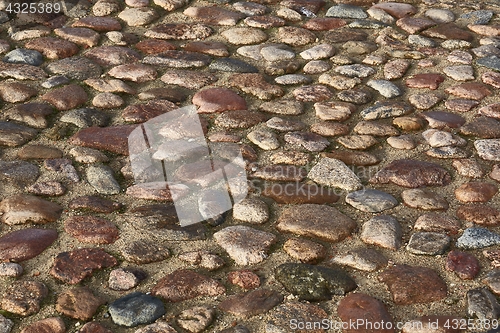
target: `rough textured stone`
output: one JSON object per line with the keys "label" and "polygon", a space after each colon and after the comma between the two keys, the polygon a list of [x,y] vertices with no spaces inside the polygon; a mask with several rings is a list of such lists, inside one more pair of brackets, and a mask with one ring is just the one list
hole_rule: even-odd
{"label": "rough textured stone", "polygon": [[76,287],[78,288],[71,289],[64,292],[59,295],[56,304],[56,310],[61,313],[72,318],[83,320],[90,320],[97,310],[98,307],[104,303],[103,300],[95,296],[89,288],[85,287]]}
{"label": "rough textured stone", "polygon": [[44,298],[48,296],[48,289],[43,283],[32,280],[25,280],[21,281],[13,281],[5,290],[3,294],[3,298],[0,303],[0,307],[4,310],[21,316],[27,316],[38,313],[41,307],[41,303]]}
{"label": "rough textured stone", "polygon": [[219,308],[225,312],[227,312],[243,318],[249,317],[265,313],[283,301],[283,296],[275,291],[267,289],[256,289],[258,290],[251,291],[245,294],[235,295],[231,296],[219,304]]}

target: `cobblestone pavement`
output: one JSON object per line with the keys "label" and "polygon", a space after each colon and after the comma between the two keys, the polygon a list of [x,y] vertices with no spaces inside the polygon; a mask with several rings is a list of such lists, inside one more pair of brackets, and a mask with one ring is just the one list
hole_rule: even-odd
{"label": "cobblestone pavement", "polygon": [[[498,187],[500,180],[500,3],[496,1],[408,0],[400,3],[369,0],[258,0],[251,2],[224,0],[75,0],[40,2],[0,1],[1,104],[0,121],[0,332],[133,332],[137,333],[210,332],[240,333],[325,332],[484,332],[499,326],[500,308],[500,211]],[[169,145],[145,162],[129,155],[128,137],[138,125],[187,105],[195,105],[207,142],[237,144],[243,157],[249,186],[248,196],[223,215],[209,215],[218,203],[208,196],[198,198],[192,209],[209,218],[201,223],[181,227],[173,204],[174,190],[140,180],[137,173],[156,176],[152,160],[185,158],[169,154]],[[194,178],[206,161],[168,170],[190,187]],[[158,130],[164,140],[183,139],[185,127]],[[203,187],[214,180],[207,177],[196,181]],[[214,159],[216,168],[225,162]]]}

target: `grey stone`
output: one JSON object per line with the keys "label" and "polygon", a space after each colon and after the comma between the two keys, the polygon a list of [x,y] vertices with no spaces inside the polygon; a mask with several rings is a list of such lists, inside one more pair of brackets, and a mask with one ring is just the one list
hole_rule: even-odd
{"label": "grey stone", "polygon": [[42,87],[48,89],[56,87],[62,85],[68,84],[70,81],[70,79],[69,79],[63,75],[55,75],[57,76],[53,76],[48,79],[41,84]]}
{"label": "grey stone", "polygon": [[381,22],[374,20],[370,20],[358,19],[348,24],[348,27],[354,29],[382,29],[388,26],[386,23]]}
{"label": "grey stone", "polygon": [[302,299],[309,301],[317,301],[330,299],[332,295],[344,295],[348,292],[354,290],[357,286],[354,280],[343,270],[300,263],[286,263],[279,266],[275,269],[275,277],[285,288],[288,291]]}
{"label": "grey stone", "polygon": [[447,147],[433,148],[429,149],[426,153],[430,157],[446,159],[466,158],[470,156],[470,152],[467,151],[461,148],[457,147],[445,146]]}
{"label": "grey stone", "polygon": [[485,228],[476,227],[472,227],[466,229],[461,236],[457,239],[456,246],[457,248],[469,250],[470,249],[480,249],[482,248],[500,244],[500,235],[489,230]]}
{"label": "grey stone", "polygon": [[374,105],[362,110],[360,113],[361,117],[365,120],[371,120],[382,119],[400,116],[408,114],[412,111],[412,107],[405,103],[389,101],[384,101],[375,103]]}
{"label": "grey stone", "polygon": [[431,19],[436,22],[441,23],[447,23],[452,22],[456,19],[452,11],[447,9],[443,9],[431,8],[433,9],[429,9],[425,12],[425,16]]}
{"label": "grey stone", "polygon": [[279,141],[277,137],[273,132],[265,130],[255,130],[247,134],[247,138],[253,143],[263,150],[272,150],[276,149],[280,147]]}
{"label": "grey stone", "polygon": [[324,157],[309,171],[308,177],[312,180],[321,185],[336,187],[349,191],[357,190],[362,187],[361,181],[352,170],[347,167],[345,163],[337,159],[329,158]]}
{"label": "grey stone", "polygon": [[32,183],[36,181],[40,174],[38,166],[27,162],[21,161],[0,161],[0,180],[3,180],[11,182],[15,184],[23,184],[27,185]]}
{"label": "grey stone", "polygon": [[9,63],[21,64],[25,64],[35,66],[39,66],[43,64],[44,60],[43,55],[39,52],[35,50],[23,49],[15,49],[6,54],[2,61]]}
{"label": "grey stone", "polygon": [[219,58],[212,61],[209,66],[210,69],[215,70],[228,72],[249,73],[257,73],[259,72],[257,68],[241,60],[229,58]]}
{"label": "grey stone", "polygon": [[101,67],[91,60],[85,57],[71,57],[63,59],[54,61],[47,65],[47,71],[52,74],[59,74],[64,75],[70,79],[79,80],[84,80],[90,78],[97,78],[101,76],[102,71]]}
{"label": "grey stone", "polygon": [[417,232],[412,234],[406,248],[410,253],[424,255],[436,255],[443,254],[445,250],[449,247],[450,243],[450,238],[445,234],[433,232]]}
{"label": "grey stone", "polygon": [[136,292],[127,295],[116,300],[109,305],[109,312],[114,323],[121,326],[132,327],[142,324],[150,324],[160,317],[165,313],[164,305],[160,299],[140,292]]}
{"label": "grey stone", "polygon": [[14,323],[12,320],[8,319],[2,315],[0,315],[0,333],[10,333],[14,325]]}
{"label": "grey stone", "polygon": [[500,315],[500,305],[494,295],[490,291],[483,287],[470,290],[467,293],[467,314],[471,317],[476,317],[480,320],[490,319],[488,320],[497,319]]}
{"label": "grey stone", "polygon": [[285,85],[308,84],[312,82],[311,78],[307,76],[299,74],[289,74],[281,76],[275,78],[275,82],[278,84]]}
{"label": "grey stone", "polygon": [[276,61],[289,60],[294,58],[295,56],[295,52],[288,47],[284,45],[270,45],[272,46],[267,46],[260,49],[260,53],[263,57],[266,60],[271,62]]}
{"label": "grey stone", "polygon": [[479,156],[480,157],[485,160],[500,161],[500,139],[484,139],[482,140],[478,140],[474,141],[474,146]]}
{"label": "grey stone", "polygon": [[342,265],[347,266],[363,271],[375,271],[387,265],[388,261],[386,257],[376,250],[369,248],[360,248],[356,249],[350,250],[345,253],[339,253],[330,261],[334,264]]}
{"label": "grey stone", "polygon": [[325,16],[330,17],[346,18],[359,19],[363,19],[368,17],[368,16],[364,10],[360,7],[347,4],[338,4],[340,5],[335,5],[329,8]]}
{"label": "grey stone", "polygon": [[105,194],[118,194],[120,191],[120,186],[114,177],[112,169],[107,166],[99,165],[96,166],[92,165],[87,168],[86,173],[87,179],[90,184],[98,193]]}
{"label": "grey stone", "polygon": [[366,212],[376,213],[381,212],[385,210],[390,209],[398,205],[398,201],[391,195],[385,192],[379,190],[373,189],[364,189],[359,191],[349,193],[346,197],[346,202],[354,207],[359,210]]}
{"label": "grey stone", "polygon": [[286,134],[284,138],[286,142],[295,145],[299,145],[307,150],[312,152],[316,152],[324,150],[330,144],[327,139],[315,133],[307,132],[291,132]]}
{"label": "grey stone", "polygon": [[236,203],[233,207],[233,218],[242,221],[251,223],[258,224],[266,222],[269,218],[269,210],[267,204],[263,201],[259,199],[255,198],[248,198]]}
{"label": "grey stone", "polygon": [[14,147],[22,145],[35,137],[38,131],[32,128],[12,122],[4,121],[0,121],[0,146],[7,146]]}
{"label": "grey stone", "polygon": [[371,67],[359,64],[354,64],[352,65],[348,65],[338,66],[333,70],[336,72],[340,74],[345,75],[350,77],[354,77],[365,78],[372,75],[376,73],[376,71]]}
{"label": "grey stone", "polygon": [[60,121],[73,124],[78,127],[82,128],[96,126],[102,127],[108,125],[109,117],[103,112],[93,108],[81,108],[79,109],[71,110],[63,114],[63,115],[60,119]]}
{"label": "grey stone", "polygon": [[468,23],[477,25],[486,24],[490,21],[493,16],[494,12],[487,10],[476,10],[478,11],[474,11],[467,13],[465,13],[460,16],[460,19],[466,20]]}
{"label": "grey stone", "polygon": [[373,218],[363,224],[361,234],[361,238],[365,243],[379,246],[384,248],[388,248],[396,251],[401,245],[402,232],[400,224],[393,216],[387,215],[380,215]]}
{"label": "grey stone", "polygon": [[474,75],[474,71],[472,67],[473,66],[465,65],[459,65],[457,66],[450,66],[443,68],[443,72],[448,76],[453,79],[457,81],[464,81],[473,80],[475,79]]}
{"label": "grey stone", "polygon": [[402,93],[400,89],[393,83],[389,81],[385,80],[369,80],[366,85],[376,90],[383,96],[387,98],[392,98],[400,96]]}
{"label": "grey stone", "polygon": [[485,57],[477,59],[476,62],[478,65],[482,66],[498,71],[500,71],[500,57],[493,55],[491,56]]}

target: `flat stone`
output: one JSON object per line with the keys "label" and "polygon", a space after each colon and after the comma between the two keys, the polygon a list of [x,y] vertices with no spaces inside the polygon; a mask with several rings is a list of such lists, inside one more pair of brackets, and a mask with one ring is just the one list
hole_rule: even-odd
{"label": "flat stone", "polygon": [[54,263],[50,271],[50,274],[57,279],[65,283],[72,284],[77,284],[87,277],[91,276],[95,270],[103,268],[112,267],[117,264],[117,260],[112,256],[100,249],[96,248],[82,248],[67,252],[62,252],[57,255],[54,260]]}
{"label": "flat stone", "polygon": [[449,146],[445,146],[447,147],[436,148],[432,148],[426,151],[425,154],[429,156],[434,158],[449,159],[459,159],[468,158],[470,155],[470,153],[461,148],[457,147]]}
{"label": "flat stone", "polygon": [[65,28],[59,28],[54,30],[55,34],[60,37],[76,44],[81,45],[88,47],[92,47],[97,45],[99,41],[100,35],[92,29],[86,28],[67,27]]}
{"label": "flat stone", "polygon": [[10,103],[14,103],[23,102],[38,94],[38,90],[28,85],[16,82],[6,82],[0,85],[0,97],[5,101]]}
{"label": "flat stone", "polygon": [[6,182],[16,186],[27,186],[36,181],[40,174],[38,166],[32,164],[24,161],[0,161],[0,179]]}
{"label": "flat stone", "polygon": [[231,296],[219,304],[218,306],[222,311],[230,313],[238,317],[246,318],[265,313],[283,301],[283,295],[275,291],[267,289],[258,289],[244,294],[240,294]]}
{"label": "flat stone", "polygon": [[280,42],[293,46],[304,46],[313,42],[316,40],[316,35],[307,29],[290,26],[286,26],[278,28],[278,33],[277,37]]}
{"label": "flat stone", "polygon": [[302,27],[303,28],[314,31],[327,31],[336,29],[346,25],[347,23],[345,20],[337,18],[319,17],[315,17],[317,18],[312,18],[305,23]]}
{"label": "flat stone", "polygon": [[30,40],[25,44],[25,48],[35,50],[40,52],[49,59],[60,59],[70,57],[74,55],[79,52],[79,48],[72,42],[57,38],[51,37],[41,37]]}
{"label": "flat stone", "polygon": [[152,292],[153,296],[158,296],[169,302],[178,302],[202,296],[214,297],[225,293],[225,287],[218,281],[190,270],[177,270],[167,275],[158,281],[158,283],[153,287]]}
{"label": "flat stone", "polygon": [[457,81],[464,81],[473,80],[475,79],[474,72],[472,66],[466,65],[459,65],[457,66],[450,66],[443,68],[443,72],[448,76],[453,79]]}
{"label": "flat stone", "polygon": [[102,74],[102,70],[100,66],[96,64],[91,60],[86,58],[80,57],[72,57],[54,61],[47,65],[47,70],[52,74],[59,74],[63,75],[66,80],[62,79],[59,85],[69,83],[69,79],[81,80],[98,77]]}
{"label": "flat stone", "polygon": [[216,312],[213,308],[206,306],[198,306],[182,311],[177,317],[177,324],[182,328],[190,332],[201,332],[206,328],[214,321]]}
{"label": "flat stone", "polygon": [[122,29],[121,25],[118,20],[112,17],[103,17],[87,16],[75,21],[72,25],[72,27],[84,27],[92,29],[99,32],[118,31]]}
{"label": "flat stone", "polygon": [[119,268],[120,269],[115,269],[111,271],[109,277],[108,281],[108,285],[110,289],[120,291],[124,291],[129,290],[137,286],[141,280],[145,277],[145,273],[138,270],[131,270]]}
{"label": "flat stone", "polygon": [[0,146],[7,146],[14,147],[22,145],[35,137],[38,131],[29,127],[10,122],[0,121]]}
{"label": "flat stone", "polygon": [[350,135],[348,136],[344,136],[338,139],[337,141],[345,147],[349,149],[360,150],[368,149],[369,148],[378,143],[378,142],[373,136],[369,135]]}
{"label": "flat stone", "polygon": [[446,108],[452,111],[461,112],[467,112],[471,110],[480,104],[478,101],[468,99],[464,99],[458,98],[460,99],[450,99],[446,100],[445,104]]}
{"label": "flat stone", "polygon": [[[169,42],[164,40],[154,39],[145,39],[135,44],[135,48],[136,48],[143,53],[148,55],[153,54],[159,54],[166,51],[171,50],[175,50],[176,46]],[[189,51],[196,51],[186,49],[184,50]]]}
{"label": "flat stone", "polygon": [[161,7],[168,12],[170,12],[180,8],[186,5],[188,1],[182,0],[153,0],[154,4],[155,4]]}
{"label": "flat stone", "polygon": [[218,269],[225,265],[225,261],[219,256],[208,251],[203,250],[194,251],[184,252],[179,254],[178,258],[192,265],[202,267],[210,271],[213,271]]}
{"label": "flat stone", "polygon": [[281,204],[306,204],[304,203],[316,204],[333,203],[338,201],[339,197],[336,193],[329,188],[321,187],[314,184],[292,183],[274,183],[272,184],[268,184],[264,189],[262,195],[269,197]]}
{"label": "flat stone", "polygon": [[169,101],[161,99],[155,99],[144,103],[136,104],[132,104],[123,109],[122,114],[122,118],[126,121],[134,123],[141,123],[166,113],[177,109],[179,107],[177,105]]}
{"label": "flat stone", "polygon": [[137,125],[118,125],[120,126],[105,127],[107,128],[91,127],[82,129],[69,139],[69,142],[80,146],[98,149],[103,149],[115,153],[124,155],[128,155],[128,136]]}
{"label": "flat stone", "polygon": [[185,51],[197,52],[220,57],[226,57],[230,55],[225,44],[220,42],[211,42],[193,41],[195,42],[190,42],[183,47]]}
{"label": "flat stone", "polygon": [[140,292],[134,292],[116,300],[109,305],[108,310],[114,323],[121,326],[134,327],[143,324],[150,324],[165,314],[164,304],[160,299]]}
{"label": "flat stone", "polygon": [[[340,301],[337,310],[338,315],[343,322],[359,322],[363,324],[357,325],[355,329],[344,329],[343,331],[351,333],[358,331],[368,331],[372,329],[368,322],[374,322],[385,323],[384,328],[392,324],[393,320],[386,307],[381,301],[366,294],[362,293],[351,293]],[[382,332],[391,332],[391,329],[379,330]]]}
{"label": "flat stone", "polygon": [[413,6],[411,4],[392,2],[387,2],[385,3],[379,3],[372,6],[371,8],[375,8],[383,10],[392,16],[399,19],[405,17],[413,15],[417,13],[417,9]]}
{"label": "flat stone", "polygon": [[346,165],[363,166],[368,166],[378,164],[381,160],[371,153],[364,152],[350,151],[344,151],[337,150],[327,153],[323,153],[323,156],[337,159],[343,161]]}
{"label": "flat stone", "polygon": [[38,224],[42,224],[50,222],[54,222],[58,220],[62,212],[62,207],[55,203],[41,199],[37,197],[28,195],[16,195],[5,199],[0,202],[0,210],[3,214],[1,220],[5,223],[10,225],[19,224],[30,222]]}
{"label": "flat stone", "polygon": [[425,16],[431,19],[436,22],[443,23],[453,22],[455,19],[455,17],[452,11],[447,9],[443,9],[439,8],[440,9],[434,8],[433,8],[426,10],[425,15]]}
{"label": "flat stone", "polygon": [[[20,276],[23,272],[23,268],[20,264],[7,262],[9,263],[1,263],[0,266],[0,276],[7,277],[16,277]],[[0,329],[2,326],[2,321],[6,319],[0,317]]]}
{"label": "flat stone", "polygon": [[462,185],[455,190],[455,195],[458,200],[462,202],[486,202],[490,200],[498,191],[498,187],[490,183],[482,182],[469,182]]}
{"label": "flat stone", "polygon": [[81,105],[87,102],[88,96],[84,89],[79,86],[75,84],[71,84],[60,88],[55,89],[47,93],[42,96],[42,100],[46,101],[51,104],[59,110],[69,110]]}
{"label": "flat stone", "polygon": [[133,63],[141,59],[139,53],[128,48],[120,46],[101,46],[93,48],[85,53],[84,56],[90,59],[96,63],[102,66],[116,66],[129,63]]}
{"label": "flat stone", "polygon": [[335,5],[329,8],[325,16],[330,17],[342,18],[357,19],[361,19],[369,17],[364,10],[360,7],[347,4],[338,4],[340,5]]}
{"label": "flat stone", "polygon": [[89,288],[85,287],[78,287],[66,291],[60,294],[59,295],[56,302],[56,311],[57,311],[71,318],[82,320],[90,320],[96,312],[99,306],[100,306],[105,302],[100,298],[95,296]]}
{"label": "flat stone", "polygon": [[20,80],[41,80],[47,78],[47,73],[42,69],[35,66],[28,65],[22,64],[12,64],[0,62],[0,77],[9,77]]}
{"label": "flat stone", "polygon": [[297,88],[292,92],[294,96],[298,101],[305,102],[321,102],[329,99],[333,97],[332,92],[326,87],[322,85],[307,85]]}
{"label": "flat stone", "polygon": [[361,121],[354,127],[353,132],[354,132],[360,135],[370,135],[378,137],[387,136],[395,136],[399,134],[399,131],[392,126],[384,124],[380,122],[370,121]]}
{"label": "flat stone", "polygon": [[[306,322],[319,322],[328,316],[326,312],[321,307],[308,303],[293,301],[289,301],[279,305],[270,311],[270,319],[266,324],[266,333],[278,332],[290,328],[290,321],[296,318],[300,318]],[[228,331],[222,331],[219,333],[249,333],[249,330],[235,330]],[[325,330],[310,330],[311,333],[321,333]],[[237,329],[240,325],[235,326]]]}
{"label": "flat stone", "polygon": [[375,70],[371,67],[359,64],[355,64],[353,65],[348,65],[338,66],[333,70],[336,72],[342,75],[349,76],[347,77],[352,77],[365,78],[374,74],[375,74]]}
{"label": "flat stone", "polygon": [[437,24],[432,20],[426,18],[404,17],[396,21],[396,25],[407,32],[411,34],[419,33],[420,32]]}
{"label": "flat stone", "polygon": [[[276,227],[279,231],[286,232],[290,232],[302,236],[313,237],[332,242],[338,242],[349,236],[356,227],[356,223],[350,218],[333,207],[324,205],[310,204],[301,204],[303,205],[292,206],[285,208],[278,219],[278,223]],[[312,225],[310,221],[316,221]]]}
{"label": "flat stone", "polygon": [[421,255],[438,255],[443,254],[445,250],[449,247],[450,243],[450,238],[446,235],[441,233],[431,232],[416,232],[411,235],[410,239],[406,248],[410,253]]}
{"label": "flat stone", "polygon": [[427,210],[448,210],[449,205],[446,199],[440,195],[436,193],[426,189],[410,189],[402,192],[401,196],[405,205],[413,208]]}
{"label": "flat stone", "polygon": [[349,90],[345,90],[338,93],[337,94],[338,99],[342,100],[340,101],[348,102],[356,104],[365,104],[371,101],[372,100],[372,96],[368,91],[361,89],[351,89]]}
{"label": "flat stone", "polygon": [[497,181],[498,182],[500,182],[500,165],[498,164],[497,164],[493,166],[492,170],[489,175],[490,178]]}
{"label": "flat stone", "polygon": [[479,178],[484,177],[485,173],[481,166],[478,162],[473,159],[457,159],[459,160],[454,160],[452,164],[453,166],[457,171],[457,173],[463,176],[471,178]]}
{"label": "flat stone", "polygon": [[91,108],[82,108],[80,109],[75,109],[67,112],[60,118],[60,122],[69,123],[81,128],[87,127],[96,126],[102,127],[107,125],[109,121],[108,116],[101,111]]}
{"label": "flat stone", "polygon": [[465,83],[457,86],[453,86],[446,89],[445,92],[451,94],[460,98],[464,98],[476,100],[481,100],[491,94],[491,91],[485,85],[481,83],[474,82],[472,83]]}
{"label": "flat stone", "polygon": [[354,290],[357,286],[353,279],[343,270],[300,263],[286,263],[279,266],[275,269],[275,278],[283,285],[286,290],[302,299],[310,301],[318,301],[331,299],[332,295],[343,295],[350,291]]}
{"label": "flat stone", "polygon": [[313,104],[316,112],[316,116],[321,119],[324,120],[343,121],[349,119],[352,113],[356,111],[356,106],[351,103],[334,101],[330,102],[320,102]]}
{"label": "flat stone", "polygon": [[500,161],[500,139],[486,139],[482,140],[474,140],[474,146],[480,158],[487,160],[496,161]]}
{"label": "flat stone", "polygon": [[307,63],[303,68],[303,72],[306,74],[310,74],[312,75],[316,74],[320,74],[330,70],[331,66],[329,62],[321,60],[312,60]]}
{"label": "flat stone", "polygon": [[7,233],[0,238],[0,256],[1,260],[19,261],[27,260],[35,257],[41,253],[57,239],[58,233],[52,229],[44,229],[28,228]]}
{"label": "flat stone", "polygon": [[460,249],[470,250],[471,249],[480,249],[482,248],[500,244],[500,236],[496,233],[492,232],[487,229],[478,227],[474,227],[470,228],[467,228],[460,237],[456,240],[456,247]]}
{"label": "flat stone", "polygon": [[495,297],[488,289],[483,287],[483,288],[470,289],[467,293],[467,312],[468,316],[472,317],[473,316],[485,320],[493,319],[498,317],[500,313],[500,305]]}
{"label": "flat stone", "polygon": [[12,281],[3,293],[3,298],[0,304],[0,307],[5,311],[22,316],[27,316],[35,314],[39,312],[41,308],[41,303],[48,295],[48,289],[43,283],[32,280],[26,280],[22,281]]}
{"label": "flat stone", "polygon": [[303,123],[302,122],[289,120],[278,117],[274,117],[266,121],[266,126],[281,132],[294,131],[304,130],[307,126]]}
{"label": "flat stone", "polygon": [[244,61],[238,59],[230,58],[219,58],[212,61],[209,66],[210,69],[218,71],[230,72],[243,73],[258,73],[258,69],[252,65]]}
{"label": "flat stone", "polygon": [[446,23],[442,24],[439,24],[426,30],[421,33],[428,37],[437,38],[447,40],[461,40],[469,42],[473,41],[473,35],[467,31],[462,29],[454,23]]}
{"label": "flat stone", "polygon": [[313,264],[323,259],[326,255],[326,250],[324,246],[318,243],[311,241],[307,239],[299,238],[290,238],[284,243],[283,248],[284,251],[293,258],[302,262]]}
{"label": "flat stone", "polygon": [[204,39],[210,36],[213,32],[211,28],[203,24],[197,23],[171,23],[165,24],[157,25],[144,33],[144,36],[150,38],[154,38],[170,40],[191,40]]}
{"label": "flat stone", "polygon": [[487,273],[486,277],[482,280],[493,292],[494,294],[498,295],[500,291],[499,287],[500,279],[499,281],[500,276],[500,272],[498,269],[494,269]]}
{"label": "flat stone", "polygon": [[493,16],[493,12],[488,10],[476,10],[474,11],[468,12],[461,15],[460,19],[467,21],[473,24],[482,25],[488,24],[490,20]]}
{"label": "flat stone", "polygon": [[391,209],[399,204],[397,200],[391,195],[382,191],[377,190],[373,189],[365,189],[359,191],[348,193],[345,199],[347,203],[359,210],[366,212],[378,213],[388,209]]}
{"label": "flat stone", "polygon": [[379,275],[379,280],[387,285],[392,295],[393,299],[396,304],[403,305],[426,303],[437,301],[447,297],[447,288],[446,284],[438,274],[433,270],[425,267],[404,265],[396,265],[389,268]]}
{"label": "flat stone", "polygon": [[325,73],[318,78],[318,82],[332,87],[339,90],[346,90],[351,89],[361,83],[361,81],[359,78],[355,77],[350,78],[350,77],[339,75],[332,75]]}
{"label": "flat stone", "polygon": [[44,63],[43,56],[40,52],[33,50],[23,49],[19,48],[21,49],[16,49],[11,51],[4,56],[3,60],[4,62],[18,64],[25,64],[35,66],[39,66]]}
{"label": "flat stone", "polygon": [[439,86],[445,79],[441,74],[435,73],[425,73],[423,74],[418,74],[414,75],[406,80],[405,83],[408,87],[413,88],[419,88],[421,89],[426,88],[436,90]]}
{"label": "flat stone", "polygon": [[62,183],[54,181],[48,181],[46,182],[39,182],[32,185],[26,189],[28,193],[37,195],[54,196],[60,196],[65,194],[67,190],[65,186]]}
{"label": "flat stone", "polygon": [[482,251],[483,255],[490,261],[492,267],[496,269],[499,267],[500,267],[499,256],[499,251],[495,249],[487,249]]}
{"label": "flat stone", "polygon": [[[46,117],[53,113],[53,109],[49,105],[40,103],[24,103],[20,105],[17,105],[3,112],[3,113],[7,118],[25,123],[31,127],[38,128],[45,128],[49,125]],[[3,124],[7,128],[11,127],[14,129],[18,126]],[[18,128],[17,131],[18,131],[22,128]],[[16,139],[14,142],[18,140]]]}
{"label": "flat stone", "polygon": [[286,142],[295,145],[299,145],[309,151],[320,151],[325,149],[329,145],[329,141],[321,136],[317,134],[309,132],[291,132],[286,134],[284,138]]}
{"label": "flat stone", "polygon": [[355,248],[357,249],[350,250],[345,253],[339,254],[332,258],[331,263],[350,267],[354,268],[358,270],[371,272],[379,269],[386,266],[388,262],[388,259],[378,251],[370,248]]}
{"label": "flat stone", "polygon": [[100,324],[94,321],[92,321],[87,323],[82,326],[79,333],[112,333],[112,332]]}
{"label": "flat stone", "polygon": [[261,74],[234,74],[229,80],[229,84],[236,87],[240,89],[244,92],[255,96],[260,99],[267,100],[278,97],[282,96],[284,93],[280,87],[267,83],[264,78]]}
{"label": "flat stone", "polygon": [[124,64],[112,68],[107,74],[118,79],[121,79],[129,81],[137,82],[141,83],[153,80],[156,78],[156,70],[150,66],[145,65],[141,64]]}
{"label": "flat stone", "polygon": [[487,117],[498,119],[500,119],[500,103],[494,103],[496,104],[491,104],[483,107],[478,110],[477,114],[480,115]]}
{"label": "flat stone", "polygon": [[103,244],[110,244],[115,242],[119,236],[119,229],[112,223],[105,219],[93,216],[73,216],[65,220],[64,229],[67,233],[84,243]]}
{"label": "flat stone", "polygon": [[347,125],[338,123],[325,121],[326,122],[319,122],[312,124],[310,128],[312,132],[318,134],[322,136],[329,137],[343,135],[345,135],[349,133],[349,129]]}
{"label": "flat stone", "polygon": [[406,149],[410,150],[416,148],[417,144],[411,135],[401,135],[399,136],[394,136],[387,138],[387,143],[392,147],[398,149]]}
{"label": "flat stone", "polygon": [[140,8],[127,8],[118,14],[118,17],[127,23],[128,26],[142,26],[151,23],[158,18],[158,14],[156,12],[153,8],[146,8],[142,7]]}
{"label": "flat stone", "polygon": [[[409,100],[410,104],[419,109],[425,110],[429,109],[433,107],[443,99],[439,96],[434,94],[416,94],[409,96],[408,100]],[[449,101],[448,99],[447,102]]]}
{"label": "flat stone", "polygon": [[500,121],[487,117],[478,117],[461,127],[460,132],[465,135],[477,137],[483,139],[495,139],[500,138]]}
{"label": "flat stone", "polygon": [[283,75],[275,78],[275,82],[278,84],[283,85],[291,85],[304,84],[308,84],[312,82],[311,78],[305,75],[297,74],[286,74],[288,75]]}
{"label": "flat stone", "polygon": [[238,27],[236,28],[231,28],[222,32],[222,36],[230,43],[236,45],[249,45],[261,43],[265,41],[268,37],[266,33],[256,28],[250,28]]}
{"label": "flat stone", "polygon": [[193,97],[192,102],[199,107],[198,112],[203,113],[207,113],[220,112],[230,110],[246,110],[246,103],[244,99],[231,90],[224,88],[209,88],[196,93]]}
{"label": "flat stone", "polygon": [[380,215],[373,218],[363,224],[360,238],[366,243],[375,245],[393,250],[397,250],[401,245],[402,232],[399,222],[393,217],[389,215]]}
{"label": "flat stone", "polygon": [[[481,66],[498,71],[500,71],[500,59],[498,56],[494,55],[489,55],[491,56],[488,56],[477,59],[476,63]],[[484,78],[483,81],[484,83]]]}
{"label": "flat stone", "polygon": [[267,7],[261,4],[256,3],[252,2],[235,2],[237,3],[233,3],[233,8],[242,13],[249,16],[260,15],[262,15],[266,13],[268,9]]}
{"label": "flat stone", "polygon": [[[224,128],[249,128],[263,122],[267,119],[264,115],[258,112],[251,111],[245,110],[237,110],[233,111],[228,111],[221,114],[216,118],[215,123],[217,125]],[[257,132],[252,135],[248,134],[259,142],[262,138],[270,141],[266,143],[269,147],[276,146],[273,150],[279,147],[279,142],[272,139],[275,134],[270,135],[258,136],[261,138],[259,139],[254,135],[265,130],[256,130],[250,133]],[[269,131],[268,134],[272,134]],[[257,144],[257,143],[250,140],[254,143]]]}
{"label": "flat stone", "polygon": [[384,76],[386,80],[393,80],[402,78],[410,66],[410,64],[407,60],[401,59],[394,59],[396,60],[391,60],[387,62],[384,66]]}
{"label": "flat stone", "polygon": [[453,128],[457,128],[462,126],[467,121],[462,116],[452,113],[440,111],[428,111],[418,114],[428,122],[430,128],[434,128],[441,129],[446,127]]}
{"label": "flat stone", "polygon": [[254,224],[260,224],[266,222],[269,218],[269,210],[267,204],[263,201],[259,199],[255,198],[249,198],[241,201],[233,206],[233,218],[242,221]]}
{"label": "flat stone", "polygon": [[195,52],[183,51],[172,50],[168,50],[156,55],[150,55],[145,57],[142,61],[145,64],[153,65],[158,66],[166,66],[176,68],[194,68],[203,67],[209,65],[212,59],[207,55]]}
{"label": "flat stone", "polygon": [[480,269],[480,265],[478,259],[474,255],[467,252],[463,252],[455,250],[449,252],[447,258],[445,266],[446,270],[454,272],[459,277],[464,280],[473,280],[478,274]]}
{"label": "flat stone", "polygon": [[397,101],[385,101],[381,102],[377,102],[372,106],[362,110],[360,114],[364,120],[370,120],[383,119],[393,117],[401,116],[409,113],[413,110],[408,104]]}
{"label": "flat stone", "polygon": [[423,186],[440,186],[449,184],[451,181],[451,175],[444,169],[436,164],[422,161],[405,159],[401,159],[392,162],[370,179],[370,183],[378,183],[385,184],[390,182],[403,187],[415,188]]}
{"label": "flat stone", "polygon": [[[29,325],[24,327],[21,333],[35,333],[44,332],[62,333],[66,332],[66,327],[63,320],[59,317],[52,317],[36,321]],[[11,322],[10,327],[13,327],[13,322],[7,319],[7,320]],[[6,333],[10,332],[10,328],[9,330],[4,332]],[[10,324],[5,325],[8,327]]]}
{"label": "flat stone", "polygon": [[239,265],[249,265],[261,262],[267,257],[266,253],[269,248],[276,240],[276,235],[244,226],[230,226],[219,231],[214,234],[214,238],[219,245],[226,250],[231,258]]}
{"label": "flat stone", "polygon": [[258,275],[249,270],[240,270],[236,271],[232,271],[228,273],[227,278],[229,282],[240,287],[244,289],[257,289],[260,285],[260,279]]}
{"label": "flat stone", "polygon": [[162,245],[152,241],[144,239],[144,240],[139,239],[128,243],[122,246],[121,253],[126,260],[133,263],[138,264],[146,264],[160,261],[164,260],[170,256],[170,252],[168,248]]}
{"label": "flat stone", "polygon": [[322,158],[309,172],[308,177],[321,185],[336,187],[349,191],[360,189],[362,185],[358,177],[342,161],[331,158]]}
{"label": "flat stone", "polygon": [[292,115],[297,115],[303,113],[303,106],[301,102],[293,100],[281,99],[282,100],[272,101],[263,103],[258,107],[261,111],[279,114]]}
{"label": "flat stone", "polygon": [[245,24],[251,27],[258,28],[267,29],[275,27],[280,27],[285,25],[285,20],[281,18],[274,16],[270,16],[267,15],[263,16],[251,16],[244,19]]}

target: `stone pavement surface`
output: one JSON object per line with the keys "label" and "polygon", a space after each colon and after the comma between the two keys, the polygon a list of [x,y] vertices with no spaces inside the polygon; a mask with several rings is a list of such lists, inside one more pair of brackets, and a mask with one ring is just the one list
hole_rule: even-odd
{"label": "stone pavement surface", "polygon": [[[399,3],[373,0],[198,0],[123,0],[20,1],[1,0],[0,13],[0,221],[0,332],[160,333],[203,332],[248,333],[320,332],[458,332],[464,329],[481,333],[500,326],[500,263],[500,5],[499,1],[403,0]],[[196,106],[207,141],[238,144],[244,159],[249,183],[249,195],[225,214],[194,225],[180,227],[173,203],[173,193],[154,184],[136,183],[128,154],[128,136],[138,125],[188,104]],[[189,182],[196,169],[180,166],[176,174]],[[351,328],[341,324],[358,320],[369,321],[380,329],[371,329],[366,322]],[[161,135],[183,136],[183,128]]]}

